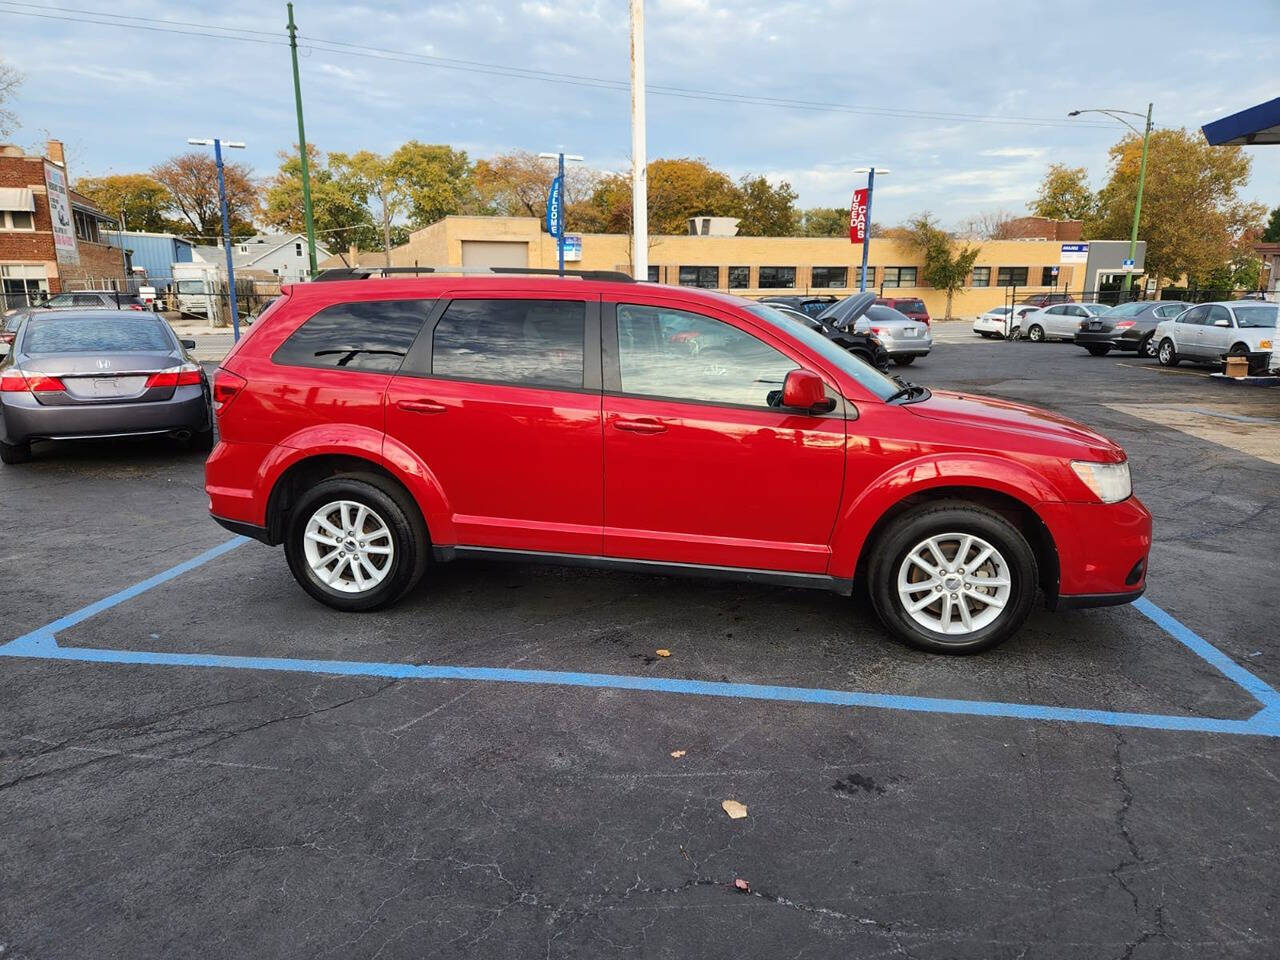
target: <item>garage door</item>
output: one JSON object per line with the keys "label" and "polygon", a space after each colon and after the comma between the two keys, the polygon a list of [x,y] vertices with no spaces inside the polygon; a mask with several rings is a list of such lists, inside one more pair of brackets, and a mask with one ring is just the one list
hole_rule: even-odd
{"label": "garage door", "polygon": [[528,243],[512,241],[474,241],[462,240],[462,265],[468,267],[528,267]]}

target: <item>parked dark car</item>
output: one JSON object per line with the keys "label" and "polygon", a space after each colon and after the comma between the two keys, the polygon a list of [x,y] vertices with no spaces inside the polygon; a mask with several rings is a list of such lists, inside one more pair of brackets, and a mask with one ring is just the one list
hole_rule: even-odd
{"label": "parked dark car", "polygon": [[7,313],[0,322],[0,345],[6,352],[10,349],[20,325],[28,314],[23,311],[14,310]]}
{"label": "parked dark car", "polygon": [[53,311],[24,319],[8,356],[0,364],[0,460],[11,465],[30,459],[32,441],[81,439],[166,434],[199,449],[213,448],[213,425],[209,384],[202,368],[185,353],[195,341],[180,341],[162,318],[142,312]]}
{"label": "parked dark car", "polygon": [[1157,324],[1162,320],[1174,318],[1191,305],[1180,301],[1135,301],[1115,306],[1097,317],[1091,319],[1075,334],[1075,342],[1096,356],[1105,355],[1112,350],[1133,351],[1146,358],[1155,358],[1157,345],[1153,338]]}
{"label": "parked dark car", "polygon": [[775,302],[767,302],[770,307],[822,334],[860,359],[883,372],[887,372],[890,364],[890,356],[879,337],[870,333],[839,329],[831,326],[816,317],[810,317],[795,309]]}
{"label": "parked dark car", "polygon": [[818,317],[839,299],[834,296],[796,296],[779,295],[761,298],[758,302],[789,307],[811,317]]}
{"label": "parked dark car", "polygon": [[894,297],[880,297],[875,301],[875,305],[889,307],[908,317],[908,318],[927,325],[931,323],[929,315],[922,300],[917,297],[900,298]]}

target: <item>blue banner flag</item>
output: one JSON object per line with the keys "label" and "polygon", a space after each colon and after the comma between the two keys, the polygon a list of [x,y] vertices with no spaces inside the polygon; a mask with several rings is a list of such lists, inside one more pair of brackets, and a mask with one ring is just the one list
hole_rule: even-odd
{"label": "blue banner flag", "polygon": [[563,181],[561,176],[556,176],[553,180],[548,195],[545,220],[547,231],[550,235],[559,237],[563,229]]}

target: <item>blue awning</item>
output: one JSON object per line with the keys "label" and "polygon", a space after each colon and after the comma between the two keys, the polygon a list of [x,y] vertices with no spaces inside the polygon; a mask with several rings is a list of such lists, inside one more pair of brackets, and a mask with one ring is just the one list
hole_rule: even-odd
{"label": "blue awning", "polygon": [[1280,144],[1280,97],[1273,99],[1204,125],[1202,131],[1209,145],[1233,145]]}

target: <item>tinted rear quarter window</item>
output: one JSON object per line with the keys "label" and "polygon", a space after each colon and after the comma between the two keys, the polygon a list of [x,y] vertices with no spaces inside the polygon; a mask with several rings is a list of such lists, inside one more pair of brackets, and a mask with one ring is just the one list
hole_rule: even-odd
{"label": "tinted rear quarter window", "polygon": [[142,317],[123,315],[118,317],[34,318],[27,324],[21,349],[28,354],[45,354],[95,352],[167,352],[176,348],[163,324],[159,321]]}
{"label": "tinted rear quarter window", "polygon": [[337,304],[324,308],[306,321],[274,352],[273,361],[277,364],[393,373],[397,371],[422,327],[433,301],[425,300],[369,301]]}
{"label": "tinted rear quarter window", "polygon": [[432,351],[432,374],[436,376],[528,386],[583,388],[586,303],[578,301],[497,299],[453,300],[435,326]]}

